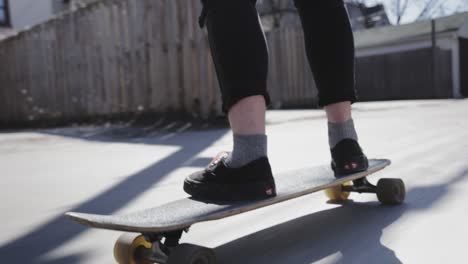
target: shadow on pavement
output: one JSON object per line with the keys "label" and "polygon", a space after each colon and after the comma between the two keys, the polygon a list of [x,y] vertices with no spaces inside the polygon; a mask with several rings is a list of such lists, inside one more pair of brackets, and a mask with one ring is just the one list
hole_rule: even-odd
{"label": "shadow on pavement", "polygon": [[[220,263],[310,263],[332,256],[337,256],[340,260],[331,262],[354,263],[401,263],[395,253],[380,242],[383,230],[399,219],[406,212],[428,210],[449,192],[451,186],[468,177],[468,166],[452,176],[452,180],[443,184],[412,188],[408,192],[405,205],[395,207],[381,206],[376,202],[360,203],[351,202],[338,207],[308,215],[268,228],[219,246],[215,249]],[[43,133],[96,141],[123,142],[139,144],[152,144],[178,146],[180,150],[133,175],[129,176],[108,190],[69,210],[84,212],[110,214],[122,208],[172,171],[181,166],[205,165],[207,160],[203,158],[192,159],[200,152],[227,133],[228,129],[209,129],[185,133],[190,127],[186,125],[168,124],[165,130],[156,130],[149,128],[144,131],[126,127],[115,129],[91,129],[83,131],[57,129],[44,131]],[[61,215],[10,242],[0,247],[0,259],[6,263],[23,263],[70,264],[81,263],[86,257],[86,253],[82,252],[53,259],[45,259],[44,256],[80,235],[86,228],[71,222]]]}
{"label": "shadow on pavement", "polygon": [[[174,126],[156,137],[150,137],[150,133],[155,133],[155,130],[149,130],[144,134],[139,133],[137,129],[130,129],[120,130],[106,129],[93,134],[88,130],[86,136],[82,133],[72,133],[73,128],[67,131],[62,129],[48,130],[42,131],[44,133],[97,141],[110,141],[134,143],[179,146],[180,150],[133,175],[129,175],[124,180],[100,194],[67,211],[73,211],[106,214],[111,214],[124,207],[129,203],[177,168],[183,166],[195,156],[227,133],[228,129],[208,129],[186,133],[178,126]],[[86,256],[83,254],[66,256],[59,259],[45,259],[44,256],[81,234],[86,228],[72,222],[64,217],[63,213],[35,229],[0,247],[0,258],[2,263],[24,263],[67,264],[79,263]],[[135,139],[136,135],[144,137]],[[197,160],[197,164],[205,160]]]}
{"label": "shadow on pavement", "polygon": [[220,263],[314,263],[330,256],[339,258],[327,261],[331,263],[386,263],[391,264],[402,263],[391,249],[380,242],[383,230],[399,219],[404,213],[427,210],[449,192],[450,187],[468,177],[468,167],[454,175],[451,181],[443,184],[424,187],[418,187],[408,190],[406,203],[400,206],[383,206],[376,202],[359,203],[349,202],[335,208],[304,216],[257,232],[220,246],[215,249]]}

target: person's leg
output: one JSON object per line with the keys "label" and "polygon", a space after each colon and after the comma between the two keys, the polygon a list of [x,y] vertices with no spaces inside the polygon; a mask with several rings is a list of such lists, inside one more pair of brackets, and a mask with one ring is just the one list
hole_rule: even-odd
{"label": "person's leg", "polygon": [[[349,101],[326,105],[324,108],[326,112],[328,121],[328,129],[329,143],[334,159],[340,159],[339,157],[335,158],[334,156],[341,156],[344,154],[349,154],[342,158],[344,161],[338,166],[342,168],[341,172],[348,171],[350,172],[363,170],[367,168],[367,160],[362,152],[358,143],[358,139],[351,113],[351,102]],[[352,157],[358,155],[360,158]],[[338,153],[343,152],[345,153]]]}
{"label": "person's leg", "polygon": [[240,100],[234,105],[229,109],[228,116],[229,122],[233,133],[238,134],[265,134],[265,117],[266,109],[265,100],[263,96],[258,95],[256,96],[251,96]]}
{"label": "person's leg", "polygon": [[202,0],[204,7],[201,23],[206,19],[211,52],[220,86],[223,103],[223,111],[227,113],[232,130],[234,143],[232,152],[219,154],[204,171],[197,172],[187,177],[184,183],[184,190],[195,197],[219,200],[239,200],[270,197],[276,195],[275,187],[270,165],[267,156],[265,128],[265,118],[266,106],[270,100],[266,88],[266,84],[268,65],[268,55],[266,43],[255,5],[256,0]]}
{"label": "person's leg", "polygon": [[336,103],[349,101],[352,103],[356,101],[354,70],[354,45],[353,34],[346,9],[343,0],[294,0],[296,6],[298,10],[303,27],[307,57],[319,92],[319,105],[324,106]]}
{"label": "person's leg", "polygon": [[234,136],[234,147],[225,164],[230,167],[241,167],[249,162],[266,155],[265,115],[266,107],[270,100],[267,92],[266,85],[268,66],[268,55],[266,43],[255,5],[257,0],[203,0],[211,51],[222,94],[223,106],[223,111],[227,113]]}
{"label": "person's leg", "polygon": [[225,163],[228,167],[235,168],[241,167],[259,158],[267,156],[267,137],[265,133],[265,116],[266,110],[265,99],[261,94],[256,96],[250,96],[240,100],[229,109],[228,114],[229,123],[233,132],[233,150],[229,154]]}
{"label": "person's leg", "polygon": [[319,104],[324,107],[327,114],[329,139],[332,158],[332,166],[339,174],[365,170],[368,166],[366,158],[357,142],[357,136],[351,114],[351,104],[356,101],[354,70],[354,43],[352,30],[343,0],[295,0],[304,30],[306,52],[319,93]]}
{"label": "person's leg", "polygon": [[328,122],[333,123],[342,123],[347,121],[352,118],[351,113],[351,103],[350,101],[347,101],[343,102],[335,103],[324,106],[324,110],[325,109]]}
{"label": "person's leg", "polygon": [[239,101],[250,96],[262,95],[264,99],[263,103],[267,105],[270,101],[266,86],[268,67],[268,52],[265,37],[263,33],[257,11],[255,6],[256,0],[202,0],[205,16],[211,53],[215,67],[221,91],[223,106],[223,110],[226,114]]}

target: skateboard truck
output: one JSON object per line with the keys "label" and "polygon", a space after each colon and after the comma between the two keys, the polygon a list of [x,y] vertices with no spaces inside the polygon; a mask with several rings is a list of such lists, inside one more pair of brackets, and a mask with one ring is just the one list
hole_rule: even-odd
{"label": "skateboard truck", "polygon": [[343,191],[348,192],[369,193],[377,193],[377,186],[374,185],[369,182],[366,177],[362,177],[364,178],[357,179],[353,181],[353,185],[342,186],[343,190]]}
{"label": "skateboard truck", "polygon": [[[178,245],[184,231],[187,232],[189,228],[185,228],[183,229],[169,232],[161,234],[145,234],[146,239],[150,242],[154,243],[158,241],[165,247],[168,248],[175,247]],[[164,238],[164,243],[161,242],[163,238]]]}
{"label": "skateboard truck", "polygon": [[161,245],[158,241],[154,243],[153,243],[150,249],[143,246],[138,246],[134,251],[132,258],[137,261],[141,260],[142,261],[150,261],[154,263],[167,263],[168,257],[168,256],[162,249]]}
{"label": "skateboard truck", "polygon": [[171,249],[177,247],[184,231],[187,232],[189,228],[184,228],[186,229],[177,230],[164,233],[160,234],[156,233],[151,233],[143,234],[144,239],[151,244],[150,248],[141,245],[136,248],[134,254],[136,259],[147,260],[153,261],[159,263],[166,263],[170,254]]}
{"label": "skateboard truck", "polygon": [[[146,233],[142,235],[144,242],[140,243],[135,239],[130,243],[130,241],[124,241],[120,242],[120,237],[117,244],[121,243],[122,247],[128,247],[123,251],[130,252],[130,259],[137,261],[134,263],[146,263],[149,261],[162,264],[171,263],[181,264],[184,263],[193,263],[185,261],[192,261],[192,258],[210,259],[214,259],[214,254],[211,249],[189,244],[181,244],[179,243],[182,236],[183,232],[188,232],[188,227],[183,229],[162,233]],[[118,257],[119,263],[129,263],[124,261],[129,258],[125,255],[124,258]],[[136,247],[132,251],[132,244]],[[172,257],[173,253],[177,256]],[[205,262],[208,263],[215,263],[213,262]],[[204,262],[199,262],[203,264]]]}

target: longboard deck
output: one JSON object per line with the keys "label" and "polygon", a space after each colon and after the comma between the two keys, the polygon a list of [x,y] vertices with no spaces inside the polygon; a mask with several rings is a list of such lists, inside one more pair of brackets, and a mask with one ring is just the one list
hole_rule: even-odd
{"label": "longboard deck", "polygon": [[226,204],[195,200],[189,197],[171,202],[160,206],[122,215],[104,215],[69,212],[65,215],[77,222],[90,227],[120,231],[136,232],[141,233],[162,233],[186,228],[196,223],[201,222],[219,219],[249,211],[295,198],[332,187],[343,183],[361,178],[381,170],[391,164],[390,160],[384,159],[370,159],[368,170],[336,179],[329,165],[318,166],[285,172],[275,175],[275,179],[277,191],[277,196],[268,199],[244,202],[226,203]]}

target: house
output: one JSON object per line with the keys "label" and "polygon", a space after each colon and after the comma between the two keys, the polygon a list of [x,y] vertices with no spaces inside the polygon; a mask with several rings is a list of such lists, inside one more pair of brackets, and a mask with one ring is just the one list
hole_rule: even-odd
{"label": "house", "polygon": [[[388,83],[393,83],[393,88],[382,89],[387,91],[399,86],[402,90],[394,92],[404,97],[399,99],[426,98],[456,98],[468,96],[468,12],[465,12],[433,20],[423,21],[397,26],[381,27],[363,30],[355,32],[356,55],[359,69],[359,62],[373,63],[367,67],[361,66],[361,75],[368,80],[358,79],[362,87],[370,86],[374,87]],[[395,79],[401,80],[400,84],[395,84]],[[379,79],[386,80],[379,83]],[[393,97],[387,95],[386,99]]]}
{"label": "house", "polygon": [[[299,16],[293,2],[289,0],[264,0],[259,2],[257,9],[262,19],[262,24],[265,31],[269,31],[274,28],[289,27],[297,27],[301,25]],[[380,4],[374,6],[368,7],[362,3],[346,2],[346,6],[352,27],[354,31],[359,30],[390,25],[390,22],[386,13],[384,6]]]}
{"label": "house", "polygon": [[390,25],[390,22],[384,7],[382,4],[379,4],[374,6],[368,7],[361,3],[347,2],[346,5],[350,19],[351,25],[354,31]]}

